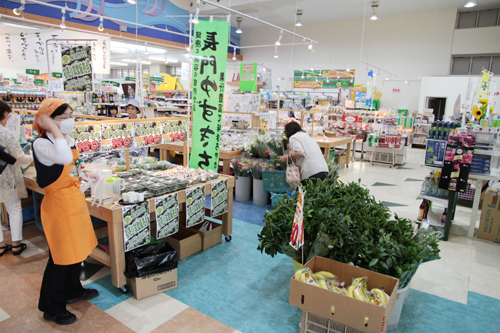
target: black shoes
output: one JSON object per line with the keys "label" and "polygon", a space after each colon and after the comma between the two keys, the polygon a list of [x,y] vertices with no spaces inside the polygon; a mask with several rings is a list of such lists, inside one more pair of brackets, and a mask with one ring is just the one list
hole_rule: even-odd
{"label": "black shoes", "polygon": [[75,315],[68,311],[54,315],[49,315],[49,314],[45,312],[43,316],[45,320],[52,321],[59,325],[69,325],[75,322],[77,318]]}
{"label": "black shoes", "polygon": [[95,289],[85,289],[85,291],[82,296],[78,297],[79,298],[70,299],[66,301],[67,304],[71,304],[76,302],[80,300],[88,300],[98,296],[99,294],[99,292]]}

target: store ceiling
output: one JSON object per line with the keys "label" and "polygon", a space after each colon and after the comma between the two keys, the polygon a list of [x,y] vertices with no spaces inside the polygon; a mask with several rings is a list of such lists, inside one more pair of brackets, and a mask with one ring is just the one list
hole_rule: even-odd
{"label": "store ceiling", "polygon": [[[222,5],[280,26],[294,24],[296,17],[296,9],[303,9],[303,15],[301,19],[303,23],[364,17],[365,7],[367,17],[372,13],[371,0],[274,0],[221,0],[217,3]],[[393,15],[420,12],[443,10],[456,8],[462,11],[495,8],[499,8],[499,0],[477,0],[478,5],[471,9],[464,8],[465,0],[379,0],[379,7],[376,12],[382,20],[384,15]],[[228,12],[208,4],[201,4],[200,14],[209,15],[224,15]],[[262,24],[244,17],[242,27],[262,27]],[[175,0],[179,2],[194,3],[196,0]],[[232,25],[236,27],[236,15],[232,15]],[[301,28],[296,28],[296,32],[301,33]],[[216,3],[217,0],[210,0]]]}

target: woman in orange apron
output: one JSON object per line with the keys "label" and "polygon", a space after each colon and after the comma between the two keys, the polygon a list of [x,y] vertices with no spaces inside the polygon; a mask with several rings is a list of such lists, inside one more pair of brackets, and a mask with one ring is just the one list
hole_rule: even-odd
{"label": "woman in orange apron", "polygon": [[65,101],[60,99],[50,98],[43,101],[35,118],[34,127],[41,135],[33,144],[34,160],[37,173],[37,184],[46,191],[41,206],[41,218],[44,231],[49,247],[49,257],[42,281],[39,303],[39,310],[44,312],[44,319],[54,321],[58,324],[65,325],[73,323],[76,319],[75,315],[66,310],[66,305],[82,299],[89,299],[97,296],[98,292],[94,289],[84,289],[79,281],[81,264],[98,244],[91,222],[90,216],[84,196],[79,189],[80,185],[78,171],[78,166],[81,160],[74,146],[74,140],[67,135],[72,132],[74,125],[73,111]]}

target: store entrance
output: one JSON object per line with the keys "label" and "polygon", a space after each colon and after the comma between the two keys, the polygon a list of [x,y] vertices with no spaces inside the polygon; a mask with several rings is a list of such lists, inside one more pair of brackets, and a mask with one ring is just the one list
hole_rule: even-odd
{"label": "store entrance", "polygon": [[426,108],[429,109],[433,109],[433,113],[435,117],[435,120],[438,120],[443,121],[444,116],[445,112],[446,98],[430,97],[427,98],[427,103]]}

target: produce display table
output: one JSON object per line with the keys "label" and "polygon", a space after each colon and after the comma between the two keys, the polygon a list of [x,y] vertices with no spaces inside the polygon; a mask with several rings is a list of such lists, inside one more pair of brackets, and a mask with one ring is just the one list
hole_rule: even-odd
{"label": "produce display table", "polygon": [[346,157],[346,161],[347,167],[351,158],[351,154],[353,138],[351,137],[330,137],[316,136],[312,138],[318,143],[319,147],[325,149],[325,159],[329,161],[329,155],[332,148],[346,144],[347,146]]}
{"label": "produce display table", "polygon": [[[125,263],[124,240],[123,231],[122,210],[120,206],[112,208],[113,204],[97,207],[96,205],[92,206],[92,198],[86,198],[90,215],[100,219],[107,223],[107,228],[97,226],[95,230],[98,239],[105,237],[109,237],[109,253],[95,247],[89,256],[110,267],[111,272],[111,279],[113,286],[126,290]],[[222,223],[222,233],[226,236],[226,240],[231,240],[230,236],[232,233],[232,221],[233,199],[234,177],[223,175],[218,179],[196,184],[190,187],[197,187],[205,184],[205,195],[211,194],[211,184],[220,180],[228,179],[228,212],[217,217]],[[24,173],[24,179],[26,187],[31,190],[41,194],[45,193],[43,189],[38,186],[35,179],[36,172],[34,166]],[[185,189],[178,191],[179,209],[180,212],[185,211],[186,193]],[[150,208],[151,221],[155,221],[155,197],[148,199]],[[184,224],[184,221],[179,222]]]}
{"label": "produce display table", "polygon": [[[171,150],[181,152],[183,153],[183,165],[187,166],[187,142],[174,142],[172,143],[158,145],[154,147],[160,150],[160,160],[168,160],[169,152]],[[229,151],[223,151],[221,150],[219,154],[219,160],[223,162],[223,175],[230,175],[230,163],[231,159],[241,156],[243,150]],[[192,149],[191,141],[189,145],[189,151],[193,150]]]}

